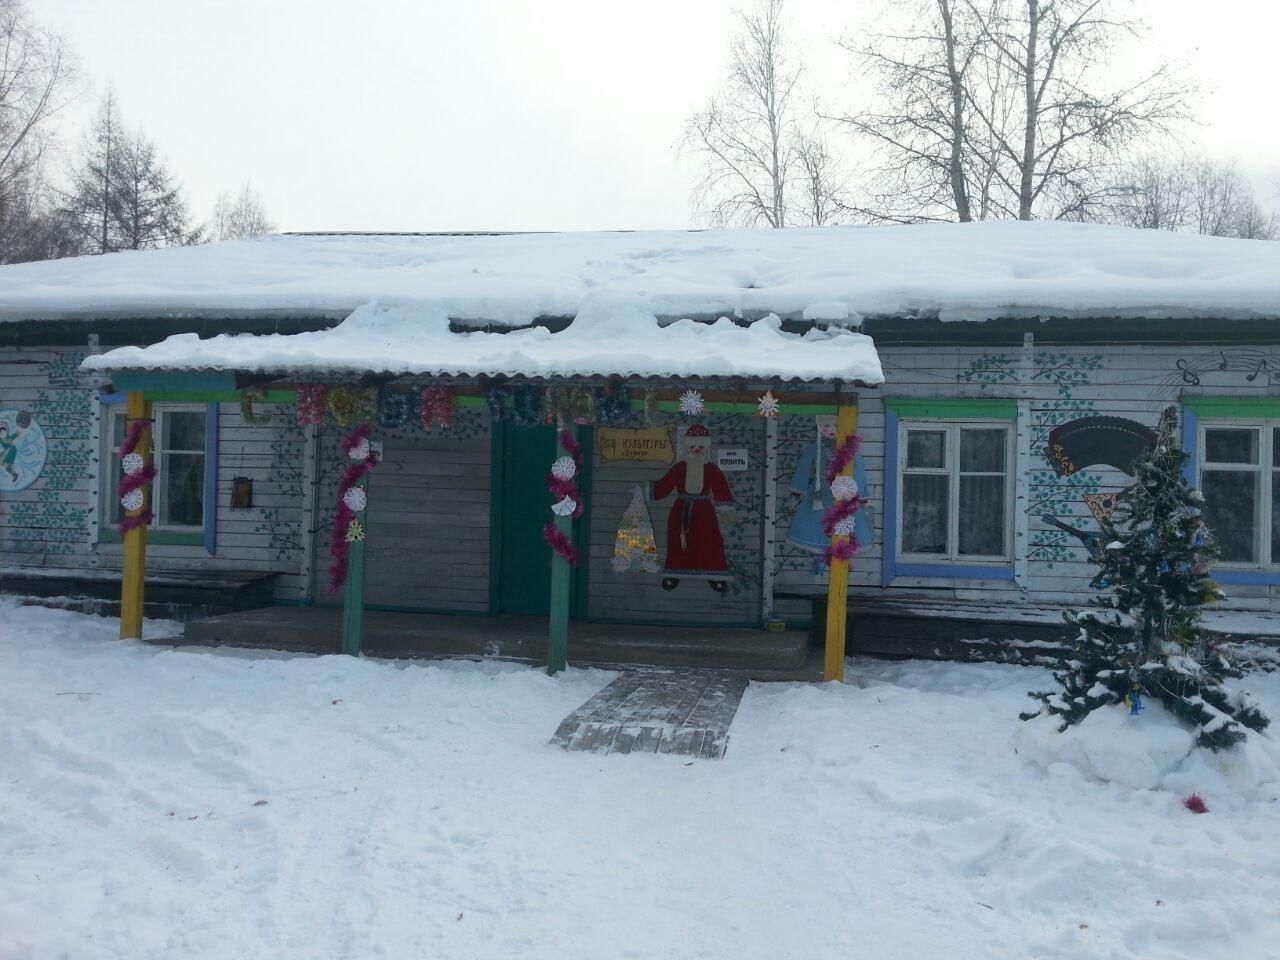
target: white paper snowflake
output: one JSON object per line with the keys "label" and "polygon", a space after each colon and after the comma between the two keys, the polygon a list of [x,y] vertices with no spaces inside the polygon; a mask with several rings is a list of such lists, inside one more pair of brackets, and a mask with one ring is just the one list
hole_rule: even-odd
{"label": "white paper snowflake", "polygon": [[348,455],[351,460],[355,462],[363,462],[369,458],[371,451],[369,440],[363,437],[356,445],[352,447]]}
{"label": "white paper snowflake", "polygon": [[764,418],[769,419],[777,418],[780,413],[780,403],[772,394],[770,390],[758,400],[758,415]]}
{"label": "white paper snowflake", "polygon": [[576,464],[573,458],[569,456],[561,456],[553,464],[551,470],[553,476],[561,480],[570,480],[576,475],[577,469]]}
{"label": "white paper snowflake", "polygon": [[367,507],[367,493],[362,487],[350,487],[343,495],[343,502],[353,513],[360,513]]}
{"label": "white paper snowflake", "polygon": [[352,518],[348,526],[345,537],[345,542],[350,543],[361,542],[366,540],[366,534],[363,526],[358,519]]}
{"label": "white paper snowflake", "polygon": [[577,508],[577,503],[570,497],[566,496],[552,506],[552,511],[558,516],[571,516]]}
{"label": "white paper snowflake", "polygon": [[850,516],[840,520],[833,526],[833,531],[836,535],[843,536],[848,536],[854,534],[855,522],[854,517]]}
{"label": "white paper snowflake", "polygon": [[144,457],[135,451],[128,454],[122,458],[121,465],[124,473],[131,476],[143,472],[146,466]]}
{"label": "white paper snowflake", "polygon": [[858,495],[858,486],[851,476],[838,476],[831,482],[831,492],[834,499],[841,501],[849,500]]}
{"label": "white paper snowflake", "polygon": [[705,403],[702,395],[699,391],[693,390],[686,390],[680,395],[679,402],[679,412],[685,415],[694,416],[702,414],[705,409]]}
{"label": "white paper snowflake", "polygon": [[134,489],[123,495],[120,500],[121,506],[127,511],[135,511],[140,510],[144,507],[145,501],[145,495],[141,489]]}

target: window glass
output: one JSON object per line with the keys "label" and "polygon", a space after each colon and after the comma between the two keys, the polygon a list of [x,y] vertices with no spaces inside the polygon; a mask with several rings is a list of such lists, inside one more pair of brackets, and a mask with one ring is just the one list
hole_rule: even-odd
{"label": "window glass", "polygon": [[[959,481],[958,554],[972,556],[1002,556],[1005,552],[1005,519],[1006,515],[1005,492],[1006,481],[1004,476],[960,476]],[[985,431],[996,436],[1003,436],[995,431]]]}
{"label": "window glass", "polygon": [[161,524],[175,526],[201,526],[203,518],[204,454],[166,453],[162,455],[161,475],[164,483],[164,491]]}
{"label": "window glass", "polygon": [[1205,430],[1205,448],[1204,459],[1205,463],[1238,464],[1258,465],[1259,441],[1259,432],[1252,428],[1213,428]]}
{"label": "window glass", "polygon": [[161,446],[164,451],[204,452],[205,413],[201,411],[165,411],[161,417],[163,437]]}
{"label": "window glass", "polygon": [[949,476],[938,474],[908,474],[903,477],[902,553],[947,554],[949,485]]}
{"label": "window glass", "polygon": [[[200,528],[204,524],[205,440],[206,412],[199,410],[173,410],[156,406],[153,461],[157,469],[157,477],[154,483],[152,508],[157,512],[157,524],[166,527]],[[102,517],[104,525],[115,526],[120,522],[119,486],[121,470],[118,452],[125,434],[127,420],[122,409],[116,408],[107,413],[110,449],[106,451],[103,462],[112,465],[103,474],[108,478]]]}
{"label": "window glass", "polygon": [[960,471],[965,472],[1004,472],[1006,451],[1006,431],[1001,429],[960,429]]}
{"label": "window glass", "polygon": [[1221,559],[1230,562],[1257,562],[1258,490],[1261,474],[1255,471],[1226,471],[1205,469],[1202,474],[1202,491],[1205,497],[1205,520],[1215,536],[1221,551]]}
{"label": "window glass", "polygon": [[[1280,562],[1280,471],[1273,471],[1271,475],[1272,480],[1271,489],[1271,530],[1270,563],[1275,564]],[[1273,445],[1273,466],[1275,459],[1275,449]]]}
{"label": "window glass", "polygon": [[909,430],[907,434],[907,450],[906,465],[908,469],[940,469],[945,467],[946,432],[942,431]]}

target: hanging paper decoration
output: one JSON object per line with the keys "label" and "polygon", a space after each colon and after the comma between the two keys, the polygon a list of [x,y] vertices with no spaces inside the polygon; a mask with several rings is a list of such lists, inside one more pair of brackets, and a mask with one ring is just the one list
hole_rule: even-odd
{"label": "hanging paper decoration", "polygon": [[657,573],[660,568],[658,553],[652,521],[642,487],[636,484],[631,502],[624,513],[616,535],[611,567],[615,573],[625,573],[637,567],[645,573]]}
{"label": "hanging paper decoration", "polygon": [[511,390],[503,386],[494,386],[489,389],[486,398],[492,418],[495,422],[507,419],[507,403],[511,396]]}
{"label": "hanging paper decoration", "polygon": [[597,423],[601,425],[612,425],[624,422],[631,412],[630,400],[624,388],[619,387],[614,393],[605,392],[597,399]]}
{"label": "hanging paper decoration", "polygon": [[335,593],[346,583],[348,568],[348,545],[365,539],[365,532],[356,515],[367,506],[367,493],[356,485],[376,467],[378,460],[372,453],[369,438],[372,424],[365,422],[357,426],[341,443],[349,463],[339,483],[338,500],[331,540],[331,569],[330,592]]}
{"label": "hanging paper decoration", "polygon": [[596,421],[596,402],[594,389],[580,387],[574,389],[572,400],[572,412],[574,423],[581,425],[593,425]]}
{"label": "hanging paper decoration", "polygon": [[771,390],[765,393],[758,401],[758,416],[768,419],[776,419],[780,413],[780,403],[772,394]]}
{"label": "hanging paper decoration", "polygon": [[645,426],[652,426],[656,421],[656,391],[651,387],[646,387],[643,396],[643,417]]}
{"label": "hanging paper decoration", "polygon": [[540,392],[537,388],[530,386],[521,386],[513,392],[511,421],[517,428],[531,428],[539,425],[542,420],[541,399]]}
{"label": "hanging paper decoration", "polygon": [[[583,509],[582,500],[573,478],[577,475],[582,464],[581,448],[570,430],[565,429],[559,432],[559,444],[568,453],[554,462],[548,476],[548,488],[553,497],[552,511],[559,517],[579,517]],[[567,562],[570,567],[576,567],[579,556],[570,539],[554,522],[548,521],[543,528],[544,538],[553,551]]]}
{"label": "hanging paper decoration", "polygon": [[143,434],[151,426],[148,420],[134,420],[129,426],[119,451],[123,473],[119,485],[120,502],[124,512],[120,521],[120,531],[122,535],[131,530],[147,526],[155,516],[147,507],[146,491],[156,475],[155,466],[136,450]]}
{"label": "hanging paper decoration", "polygon": [[415,398],[413,394],[404,391],[385,388],[380,391],[379,400],[378,421],[380,426],[386,429],[401,429],[409,423],[412,417]]}
{"label": "hanging paper decoration", "polygon": [[837,448],[825,469],[824,479],[832,494],[833,504],[824,512],[822,520],[824,532],[835,541],[824,550],[824,560],[828,567],[836,560],[848,561],[856,554],[859,544],[854,532],[854,515],[865,505],[865,499],[859,495],[856,482],[843,474],[850,468],[861,441],[857,435],[850,434]]}
{"label": "hanging paper decoration", "polygon": [[255,395],[261,398],[263,394],[259,392],[245,390],[240,392],[239,398],[240,414],[242,423],[254,426],[264,426],[271,423],[271,414],[254,414],[253,402]]}
{"label": "hanging paper decoration", "polygon": [[327,402],[327,387],[322,384],[305,384],[298,387],[296,391],[296,415],[298,427],[305,427],[311,425],[323,425],[325,421]]}
{"label": "hanging paper decoration", "polygon": [[338,425],[345,428],[353,423],[361,423],[372,420],[375,412],[376,400],[374,392],[370,389],[344,385],[331,388],[327,394],[328,408]]}
{"label": "hanging paper decoration", "polygon": [[698,391],[690,389],[683,392],[679,398],[679,413],[688,416],[696,416],[702,414],[705,409],[705,403],[702,394]]}
{"label": "hanging paper decoration", "polygon": [[456,396],[453,388],[449,386],[431,386],[423,389],[420,399],[420,417],[424,430],[430,432],[437,423],[442,430],[448,430],[452,425],[456,408]]}

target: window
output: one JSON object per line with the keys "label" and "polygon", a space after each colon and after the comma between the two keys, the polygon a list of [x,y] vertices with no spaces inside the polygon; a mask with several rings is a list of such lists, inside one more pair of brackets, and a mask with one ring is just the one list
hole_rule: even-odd
{"label": "window", "polygon": [[918,422],[902,424],[899,445],[901,456],[899,553],[904,557],[938,560],[998,561],[1009,560],[1012,511],[1010,468],[1012,460],[1012,430],[1004,423],[963,422],[955,423]]}
{"label": "window", "polygon": [[[152,488],[152,509],[156,516],[151,529],[191,533],[203,531],[205,520],[206,430],[207,414],[205,406],[157,406],[153,407],[153,461],[157,469],[157,476]],[[118,493],[120,475],[119,448],[125,435],[126,419],[123,407],[108,407],[110,447],[108,461],[113,464],[104,493],[103,516],[106,524],[113,526],[119,523],[121,510]]]}
{"label": "window", "polygon": [[1221,548],[1221,562],[1264,566],[1280,563],[1280,466],[1275,459],[1280,447],[1280,421],[1202,423],[1199,441],[1200,459],[1200,487],[1205,497],[1205,519]]}

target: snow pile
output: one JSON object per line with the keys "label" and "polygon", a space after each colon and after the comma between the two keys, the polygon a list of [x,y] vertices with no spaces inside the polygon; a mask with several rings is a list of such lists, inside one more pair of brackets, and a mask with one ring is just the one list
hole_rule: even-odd
{"label": "snow pile", "polygon": [[[1172,792],[1098,783],[1065,762],[1042,767],[1012,749],[1026,690],[1045,683],[1045,671],[1004,665],[854,662],[849,685],[755,684],[746,692],[724,761],[566,753],[546,743],[559,722],[613,676],[575,669],[553,680],[533,668],[493,663],[410,663],[157,649],[113,640],[116,622],[0,602],[0,957],[17,960],[67,956],[82,960],[259,960],[296,957],[571,960],[705,958],[945,957],[949,960],[1238,960],[1272,956],[1280,939],[1280,805],[1244,799],[1185,766]],[[1280,673],[1251,679],[1268,706],[1280,706]],[[1180,805],[1190,788],[1201,791],[1212,813],[1196,817]]]}
{"label": "snow pile", "polygon": [[470,236],[285,236],[0,267],[0,318],[297,315],[343,317],[363,303],[437,309],[456,319],[522,326],[541,316],[574,317],[589,293],[645,297],[658,317],[675,318],[767,313],[855,324],[864,315],[938,316],[953,320],[982,320],[1001,316],[1280,318],[1280,244],[1086,224],[1003,222],[767,230],[653,231]]}
{"label": "snow pile", "polygon": [[288,370],[299,373],[351,371],[428,375],[619,376],[783,376],[802,379],[841,379],[874,385],[884,382],[879,359],[870,337],[841,328],[813,329],[802,335],[784,332],[776,315],[761,319],[744,328],[724,317],[712,325],[683,319],[661,327],[646,300],[592,295],[568,327],[554,334],[542,326],[501,333],[449,331],[449,318],[442,310],[365,305],[333,329],[289,335],[221,335],[204,341],[194,334],[175,335],[154,346],[120,348],[85,360],[85,369],[114,370],[146,368],[258,371]]}

